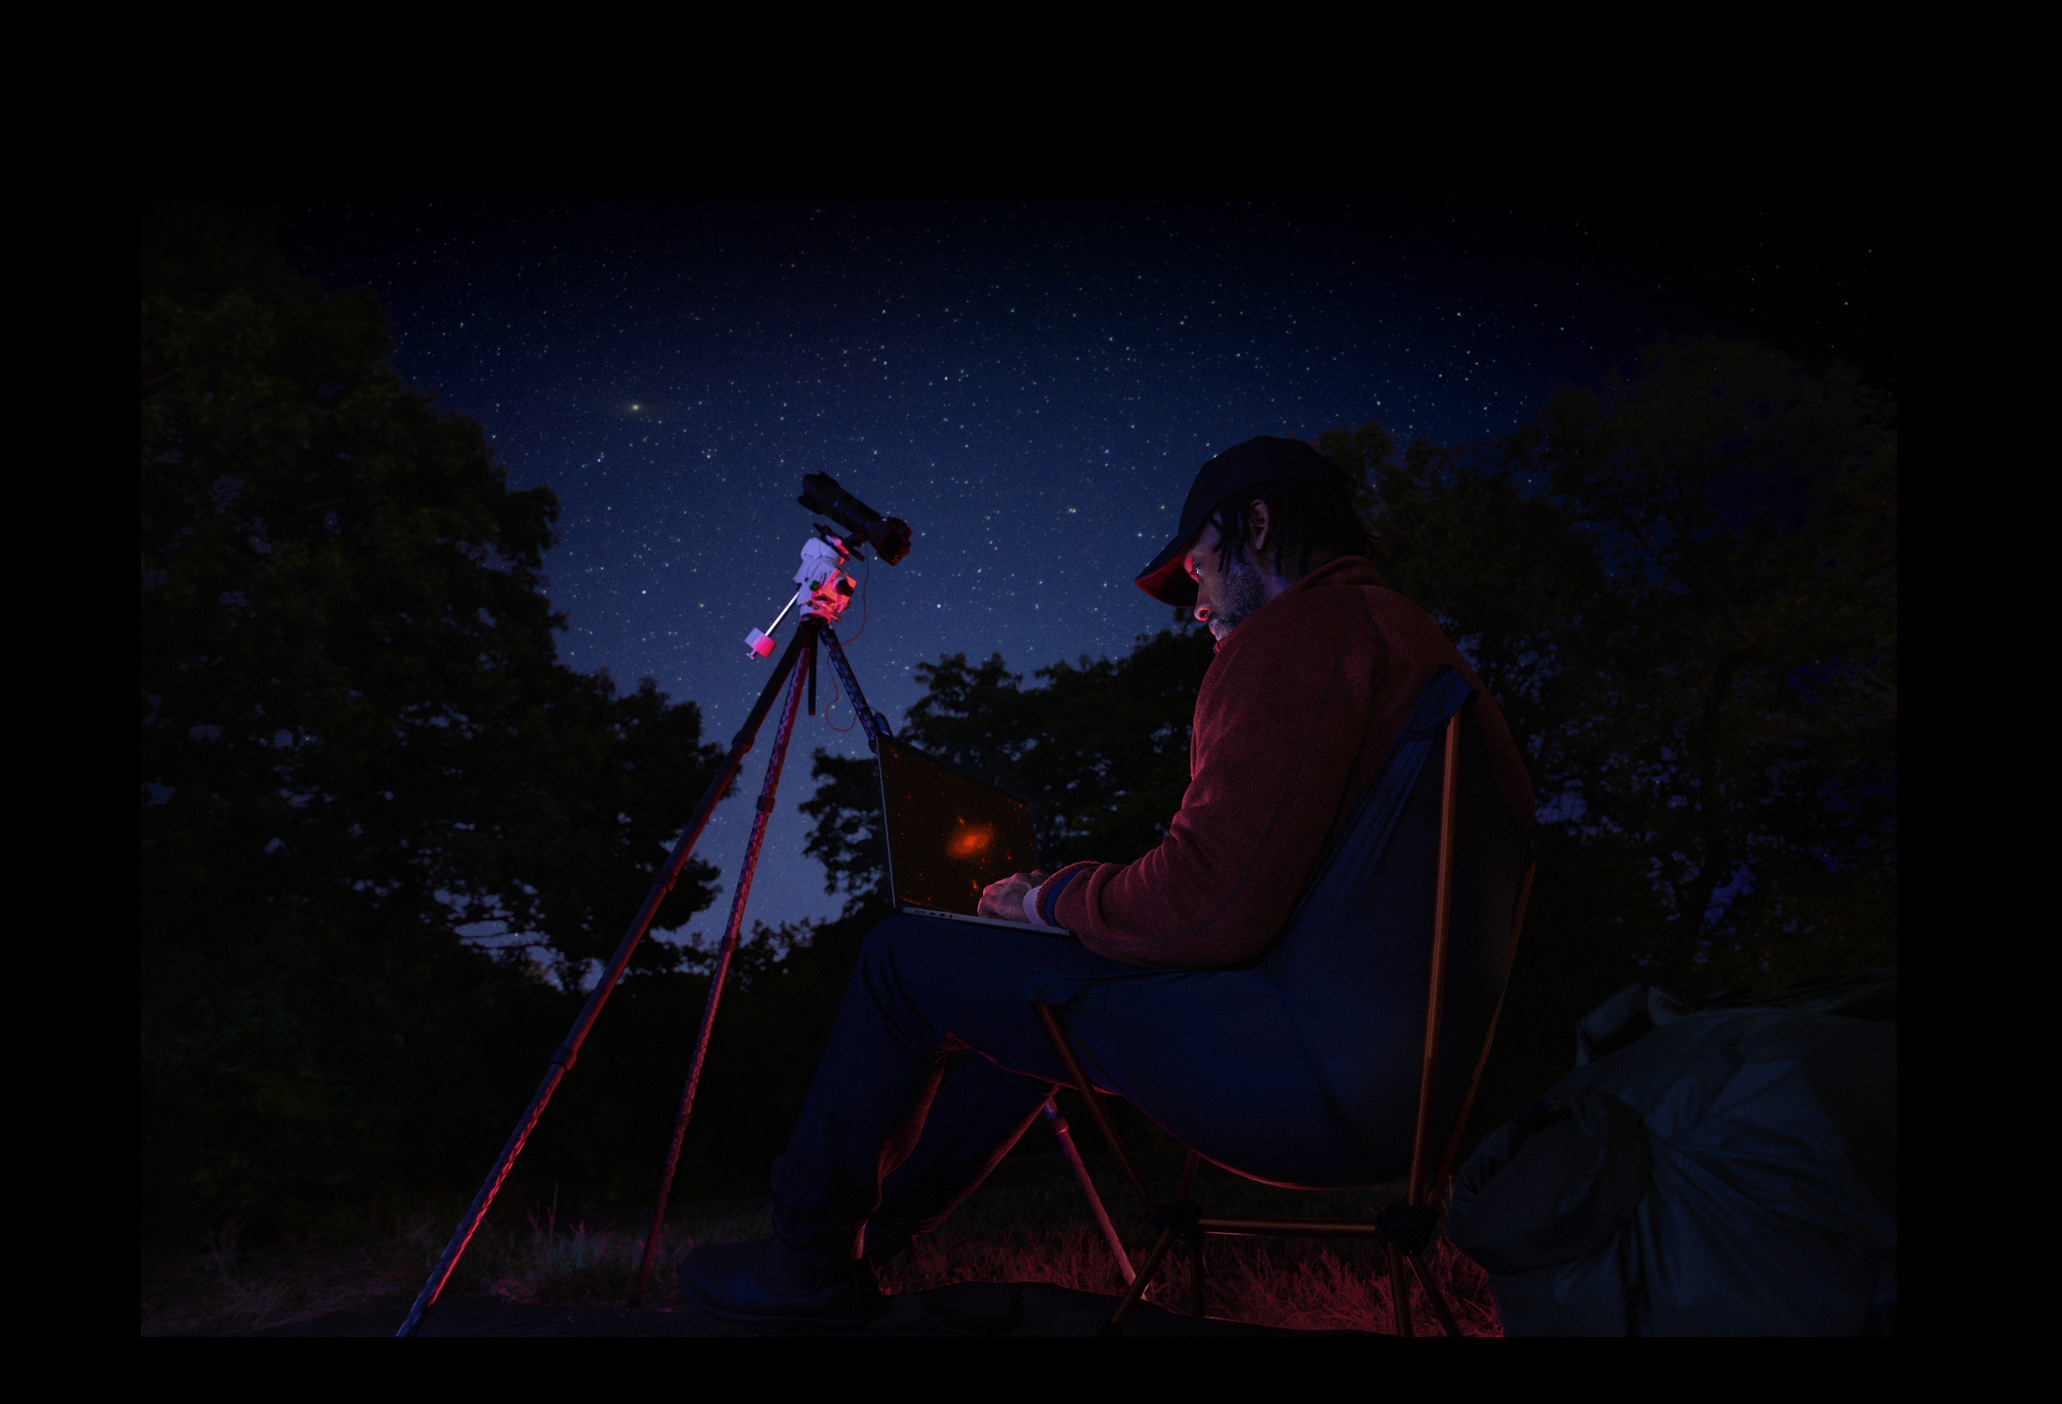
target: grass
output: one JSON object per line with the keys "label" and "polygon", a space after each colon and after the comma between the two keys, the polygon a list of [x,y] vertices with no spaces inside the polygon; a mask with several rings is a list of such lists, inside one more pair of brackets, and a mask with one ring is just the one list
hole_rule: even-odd
{"label": "grass", "polygon": [[[1206,1248],[1206,1312],[1212,1317],[1298,1329],[1348,1329],[1388,1333],[1393,1330],[1390,1283],[1380,1251],[1291,1241],[1212,1238]],[[1109,1294],[1123,1291],[1124,1284],[1101,1235],[1089,1226],[1071,1225],[1055,1231],[1014,1230],[998,1240],[939,1234],[889,1270],[883,1285],[889,1292],[909,1292],[967,1280],[1040,1282]],[[1502,1335],[1481,1268],[1441,1241],[1428,1262],[1465,1336]],[[1191,1311],[1188,1261],[1177,1253],[1159,1270],[1145,1300],[1182,1314]],[[1422,1287],[1410,1281],[1414,1323],[1421,1334],[1441,1334]],[[1149,1243],[1125,1244],[1135,1266],[1144,1262]]]}
{"label": "grass", "polygon": [[[293,1237],[255,1249],[243,1248],[239,1224],[230,1221],[190,1258],[146,1277],[142,1298],[143,1335],[242,1334],[417,1293],[438,1260],[459,1216],[453,1211],[392,1213],[349,1223],[324,1234]],[[643,1248],[644,1232],[613,1225],[590,1226],[584,1218],[563,1224],[549,1207],[532,1207],[515,1220],[486,1224],[475,1235],[445,1291],[452,1293],[485,1291],[525,1304],[578,1304],[627,1300]],[[647,1298],[653,1305],[677,1304],[676,1267],[697,1232],[718,1241],[762,1236],[771,1231],[763,1212],[718,1212],[689,1225],[670,1219],[650,1276]]]}
{"label": "grass", "polygon": [[[1049,1170],[1041,1177],[985,1187],[938,1230],[884,1270],[883,1288],[908,1293],[964,1280],[1038,1282],[1113,1295],[1124,1290],[1124,1281],[1071,1176]],[[1386,1262],[1380,1248],[1360,1241],[1211,1237],[1206,1244],[1206,1310],[1210,1316],[1297,1329],[1355,1329],[1386,1333],[1394,1330]],[[1400,1186],[1337,1194],[1285,1191],[1206,1171],[1195,1197],[1215,1212],[1324,1217],[1370,1214],[1400,1196]],[[1485,1272],[1442,1240],[1427,1261],[1466,1336],[1502,1335]],[[1137,1210],[1111,1192],[1115,1175],[1096,1174],[1134,1267],[1143,1264],[1155,1235]],[[1178,1250],[1158,1272],[1145,1300],[1179,1312],[1191,1310],[1188,1261]],[[1429,1303],[1415,1279],[1409,1279],[1414,1320],[1420,1333],[1440,1334]]]}
{"label": "grass", "polygon": [[[245,1250],[235,1223],[226,1225],[199,1253],[144,1282],[142,1334],[240,1334],[415,1293],[443,1250],[457,1214],[415,1212],[371,1218],[328,1233]],[[940,1229],[884,1270],[883,1290],[904,1294],[968,1280],[1039,1282],[1114,1295],[1124,1285],[1079,1191],[1058,1157],[1017,1155]],[[1380,1249],[1359,1242],[1212,1237],[1206,1249],[1209,1315],[1266,1325],[1391,1331],[1390,1288]],[[626,1301],[643,1245],[643,1217],[634,1211],[565,1221],[543,1205],[480,1229],[446,1291],[491,1293],[528,1305]],[[677,1305],[676,1265],[695,1241],[749,1241],[772,1232],[764,1204],[686,1206],[669,1220],[646,1292],[650,1305]],[[1195,1196],[1218,1212],[1334,1216],[1372,1212],[1397,1196],[1394,1189],[1309,1195],[1263,1187],[1207,1170]],[[1475,1264],[1441,1241],[1431,1264],[1466,1335],[1501,1335],[1485,1276]],[[1143,1262],[1153,1236],[1137,1209],[1115,1195],[1116,1176],[1097,1173],[1134,1265]],[[1160,1272],[1146,1299],[1178,1312],[1189,1310],[1187,1261],[1177,1253]],[[1412,1281],[1413,1315],[1421,1333],[1440,1333],[1421,1289]]]}

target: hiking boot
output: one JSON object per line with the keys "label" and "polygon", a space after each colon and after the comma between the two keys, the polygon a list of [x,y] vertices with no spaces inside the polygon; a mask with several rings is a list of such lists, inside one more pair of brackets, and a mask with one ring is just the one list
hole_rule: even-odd
{"label": "hiking boot", "polygon": [[813,1249],[776,1237],[749,1243],[711,1243],[697,1246],[683,1261],[678,1273],[681,1289],[688,1302],[706,1315],[727,1323],[796,1329],[852,1329],[866,1326],[888,1310],[889,1303],[880,1293],[870,1264],[844,1254]]}

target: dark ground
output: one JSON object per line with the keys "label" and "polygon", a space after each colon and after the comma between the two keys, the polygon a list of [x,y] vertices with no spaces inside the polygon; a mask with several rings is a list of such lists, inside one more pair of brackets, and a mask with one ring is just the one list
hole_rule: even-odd
{"label": "dark ground", "polygon": [[[1042,1284],[963,1283],[893,1298],[890,1313],[867,1329],[823,1334],[844,1337],[917,1337],[964,1336],[1058,1337],[1095,1335],[1115,1305],[1114,1298]],[[489,1294],[469,1294],[442,1301],[428,1316],[420,1333],[424,1337],[726,1337],[759,1334],[720,1324],[689,1309],[675,1308],[628,1313],[619,1306],[523,1306]],[[411,1298],[398,1294],[389,1301],[256,1332],[259,1337],[392,1337],[405,1317]],[[1361,1335],[1350,1331],[1305,1332],[1181,1315],[1142,1302],[1126,1324],[1125,1335],[1179,1337]]]}
{"label": "dark ground", "polygon": [[[1093,1336],[1112,1312],[1116,1297],[1042,1283],[965,1282],[894,1296],[889,1314],[866,1330],[826,1334],[846,1336]],[[710,1337],[760,1335],[705,1318],[684,1304],[669,1283],[655,1287],[655,1302],[645,1312],[627,1313],[620,1302],[534,1304],[480,1289],[478,1280],[450,1293],[428,1314],[423,1336]],[[145,1334],[392,1338],[420,1286],[420,1265],[381,1273],[385,1285],[368,1281],[336,1310],[322,1311],[316,1286],[316,1314],[253,1329],[225,1316],[165,1320]],[[1026,1138],[955,1217],[980,1227],[1086,1217],[1086,1205],[1059,1151],[1045,1138]],[[1370,1212],[1394,1193],[1307,1196],[1256,1186],[1206,1164],[1196,1187],[1196,1197],[1224,1211],[1311,1213]],[[1262,1336],[1357,1335],[1356,1330],[1304,1331],[1183,1314],[1143,1301],[1128,1320],[1125,1334],[1143,1336]],[[765,1196],[670,1205],[668,1228],[715,1241],[764,1231],[752,1225],[768,1210]],[[585,1212],[578,1217],[587,1233],[633,1240],[649,1223],[649,1205]],[[1139,1218],[1113,1159],[1090,1149],[1085,1158],[1120,1222]],[[1142,1171],[1155,1186],[1172,1192],[1183,1157],[1148,1143],[1136,1148]],[[273,1265],[272,1274],[318,1279],[331,1270],[342,1288],[363,1276],[350,1262],[330,1263]],[[242,1271],[261,1281],[267,1268],[261,1251]],[[435,1243],[413,1248],[434,1255]],[[432,1237],[448,1232],[439,1220]]]}

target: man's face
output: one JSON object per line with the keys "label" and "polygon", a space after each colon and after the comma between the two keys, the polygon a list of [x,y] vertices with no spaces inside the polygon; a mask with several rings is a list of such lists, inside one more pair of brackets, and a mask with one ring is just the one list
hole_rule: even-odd
{"label": "man's face", "polygon": [[1196,618],[1209,626],[1214,638],[1221,643],[1238,623],[1266,603],[1264,584],[1253,564],[1250,551],[1240,559],[1228,562],[1223,556],[1220,530],[1215,522],[1207,522],[1184,556],[1184,567],[1197,586],[1197,600],[1193,611]]}

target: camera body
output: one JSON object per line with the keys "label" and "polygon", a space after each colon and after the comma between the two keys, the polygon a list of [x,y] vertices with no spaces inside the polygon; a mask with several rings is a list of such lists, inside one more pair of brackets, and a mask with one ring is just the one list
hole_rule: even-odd
{"label": "camera body", "polygon": [[912,529],[899,518],[883,517],[844,489],[826,474],[812,473],[803,478],[803,492],[796,500],[807,509],[829,517],[847,530],[845,544],[857,555],[859,546],[872,545],[885,563],[895,565],[909,553]]}

